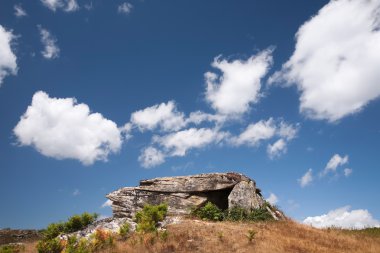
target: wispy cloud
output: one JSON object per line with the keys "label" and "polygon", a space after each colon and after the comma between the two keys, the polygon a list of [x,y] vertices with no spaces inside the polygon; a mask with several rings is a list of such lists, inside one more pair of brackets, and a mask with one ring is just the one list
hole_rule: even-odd
{"label": "wispy cloud", "polygon": [[132,11],[133,5],[127,2],[123,2],[125,3],[120,4],[117,9],[119,13],[125,14],[129,14]]}
{"label": "wispy cloud", "polygon": [[80,193],[79,189],[75,189],[73,192],[73,196],[77,196],[81,194]]}
{"label": "wispy cloud", "polygon": [[51,10],[55,12],[57,9],[61,9],[66,12],[71,12],[75,11],[79,9],[79,6],[76,0],[41,0],[42,4]]}
{"label": "wispy cloud", "polygon": [[38,28],[40,32],[41,38],[41,42],[43,45],[45,50],[41,51],[42,56],[47,59],[53,59],[58,58],[60,53],[60,49],[57,44],[57,39],[46,29],[45,29],[40,25],[39,24]]}
{"label": "wispy cloud", "polygon": [[15,35],[13,34],[12,30],[6,30],[1,24],[0,27],[0,49],[1,47],[0,54],[0,87],[2,83],[4,78],[9,75],[16,75],[18,69],[16,59],[17,61],[17,58],[12,49],[12,43],[15,39]]}
{"label": "wispy cloud", "polygon": [[338,154],[334,154],[328,162],[321,174],[319,175],[324,176],[331,172],[331,173],[335,173],[338,167],[343,165],[347,164],[349,159],[348,155],[342,156],[341,156]]}
{"label": "wispy cloud", "polygon": [[27,16],[27,14],[25,10],[23,9],[21,4],[17,4],[13,6],[15,7],[14,8],[15,12],[14,13],[16,17],[22,17]]}
{"label": "wispy cloud", "polygon": [[310,184],[313,180],[312,169],[310,169],[299,179],[298,180],[298,181],[301,187],[304,187]]}

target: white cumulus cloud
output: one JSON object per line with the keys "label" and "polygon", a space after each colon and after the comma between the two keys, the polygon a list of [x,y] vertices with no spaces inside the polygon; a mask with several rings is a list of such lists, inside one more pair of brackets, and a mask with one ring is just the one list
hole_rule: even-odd
{"label": "white cumulus cloud", "polygon": [[299,127],[298,125],[289,124],[283,121],[274,120],[272,117],[267,120],[261,120],[258,122],[249,124],[244,131],[237,136],[230,137],[230,142],[232,145],[239,146],[243,145],[252,146],[259,146],[261,142],[267,140],[271,139],[276,136],[282,137],[273,144],[269,144],[267,147],[267,152],[270,158],[274,158],[286,153],[287,141],[289,141],[296,137]]}
{"label": "white cumulus cloud", "polygon": [[164,131],[175,131],[180,129],[186,125],[183,113],[177,110],[176,105],[174,101],[168,101],[170,102],[158,104],[132,113],[131,118],[131,123],[136,126],[142,131],[147,130],[153,130],[158,127]]}
{"label": "white cumulus cloud", "polygon": [[98,160],[106,161],[109,154],[120,151],[122,140],[121,133],[117,126],[113,121],[106,119],[99,113],[91,113],[89,107],[85,104],[78,104],[75,98],[51,98],[46,92],[40,91],[34,94],[31,105],[27,109],[14,129],[14,133],[17,138],[20,145],[25,146],[33,146],[37,151],[46,156],[58,159],[76,159],[80,161],[85,165],[89,165]]}
{"label": "white cumulus cloud", "polygon": [[216,129],[202,128],[191,128],[184,130],[162,136],[155,136],[153,139],[154,142],[161,146],[165,149],[169,156],[185,156],[188,150],[196,148],[202,148],[210,144],[220,143],[223,140],[228,137],[228,133],[224,132],[221,132]]}
{"label": "white cumulus cloud", "polygon": [[368,210],[363,209],[351,210],[350,206],[347,206],[330,211],[326,214],[321,215],[312,217],[308,217],[302,222],[305,224],[311,225],[318,228],[335,227],[350,229],[361,229],[369,227],[380,227],[380,222],[372,217]]}
{"label": "white cumulus cloud", "polygon": [[14,13],[16,17],[20,17],[27,16],[27,15],[26,11],[22,8],[21,4],[17,4],[13,6],[15,7],[14,8],[15,12]]}
{"label": "white cumulus cloud", "polygon": [[278,197],[273,193],[270,193],[270,196],[266,199],[269,203],[273,205],[277,204],[279,200],[278,201]]}
{"label": "white cumulus cloud", "polygon": [[237,146],[242,145],[255,146],[259,145],[260,141],[269,139],[276,135],[276,126],[274,121],[271,117],[267,120],[260,120],[259,122],[250,124],[247,127],[240,135],[231,139],[232,143]]}
{"label": "white cumulus cloud", "polygon": [[229,61],[220,57],[216,57],[211,65],[220,71],[222,75],[212,72],[205,73],[206,89],[206,99],[218,113],[234,117],[249,111],[250,105],[258,102],[260,97],[261,80],[266,74],[272,62],[271,50],[265,50],[245,60],[237,60]]}
{"label": "white cumulus cloud", "polygon": [[166,156],[163,152],[156,148],[152,147],[148,147],[144,149],[143,149],[138,159],[142,167],[147,168],[151,168],[159,165],[165,162],[165,156]]}
{"label": "white cumulus cloud", "polygon": [[337,168],[340,166],[344,165],[348,163],[348,159],[349,159],[348,155],[346,155],[343,157],[338,154],[334,154],[327,164],[323,171],[322,171],[321,175],[323,176],[329,173],[330,172],[336,172]]}
{"label": "white cumulus cloud", "polygon": [[130,13],[133,7],[133,5],[127,2],[125,2],[121,4],[118,7],[118,11],[119,13],[128,14]]}
{"label": "white cumulus cloud", "polygon": [[312,169],[310,169],[299,179],[298,180],[298,181],[301,187],[304,187],[310,184],[313,180]]}
{"label": "white cumulus cloud", "polygon": [[16,61],[18,59],[12,50],[11,45],[15,37],[10,29],[10,31],[7,31],[4,27],[0,25],[0,87],[2,83],[4,78],[8,75],[13,74],[11,75],[16,75],[18,70]]}
{"label": "white cumulus cloud", "polygon": [[57,44],[57,39],[53,36],[51,34],[47,29],[41,28],[43,27],[39,25],[38,27],[40,32],[41,38],[41,42],[43,45],[45,50],[41,51],[41,55],[42,54],[44,58],[49,59],[59,58],[60,50]]}
{"label": "white cumulus cloud", "polygon": [[61,9],[67,12],[71,12],[75,11],[79,9],[79,6],[76,0],[41,0],[42,4],[53,11],[56,11],[57,9]]}
{"label": "white cumulus cloud", "polygon": [[369,102],[380,96],[380,72],[378,68],[380,64],[380,0],[335,0],[327,4],[314,16],[300,27],[296,35],[296,44],[294,53],[287,62],[283,65],[282,70],[276,73],[270,78],[269,82],[296,84],[300,93],[300,111],[310,118],[317,119],[324,119],[332,122],[359,111],[365,107]]}

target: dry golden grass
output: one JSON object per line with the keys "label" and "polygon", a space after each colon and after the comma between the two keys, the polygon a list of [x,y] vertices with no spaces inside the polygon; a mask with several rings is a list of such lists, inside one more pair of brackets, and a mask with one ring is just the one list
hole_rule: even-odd
{"label": "dry golden grass", "polygon": [[[375,236],[363,233],[349,232],[343,230],[335,229],[324,230],[313,228],[291,221],[256,223],[219,222],[215,223],[211,222],[190,220],[185,220],[181,224],[171,225],[167,228],[168,236],[165,241],[162,235],[150,234],[142,235],[134,233],[126,241],[116,241],[115,247],[101,251],[103,253],[135,253],[158,252],[162,253],[177,252],[221,252],[238,252],[273,253],[277,252],[286,253],[311,253],[315,252],[322,253],[336,253],[341,252],[348,253],[353,252],[380,253],[380,236]],[[251,243],[247,236],[249,230],[254,230],[256,233]],[[29,253],[30,252],[36,252],[31,247]]]}

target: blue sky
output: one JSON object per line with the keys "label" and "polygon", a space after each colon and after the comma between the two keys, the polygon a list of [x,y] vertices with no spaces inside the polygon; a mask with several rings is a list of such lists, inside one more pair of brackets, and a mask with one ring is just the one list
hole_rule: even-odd
{"label": "blue sky", "polygon": [[254,179],[266,197],[280,206],[291,218],[318,226],[335,225],[355,227],[380,225],[380,205],[376,197],[379,191],[380,95],[380,43],[379,20],[380,0],[294,1],[290,4],[284,1],[112,1],[38,0],[32,1],[2,1],[0,11],[0,227],[41,228],[52,222],[65,219],[72,214],[88,211],[111,216],[110,206],[101,207],[106,202],[105,194],[121,187],[137,185],[140,179],[211,172],[238,171]]}

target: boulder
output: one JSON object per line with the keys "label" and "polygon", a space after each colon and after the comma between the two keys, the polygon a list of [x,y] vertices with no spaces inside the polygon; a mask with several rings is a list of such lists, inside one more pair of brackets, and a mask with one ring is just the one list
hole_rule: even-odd
{"label": "boulder", "polygon": [[[227,173],[214,173],[185,176],[155,178],[147,180],[141,180],[139,186],[135,187],[124,187],[108,194],[106,197],[112,201],[113,216],[116,218],[131,218],[147,204],[157,205],[163,203],[168,203],[168,215],[184,215],[189,214],[192,210],[203,206],[209,201],[213,203],[223,210],[237,206],[250,210],[265,207],[265,200],[262,198],[260,189],[257,188],[255,181],[242,174],[233,172]],[[277,213],[273,212],[274,216]]]}

